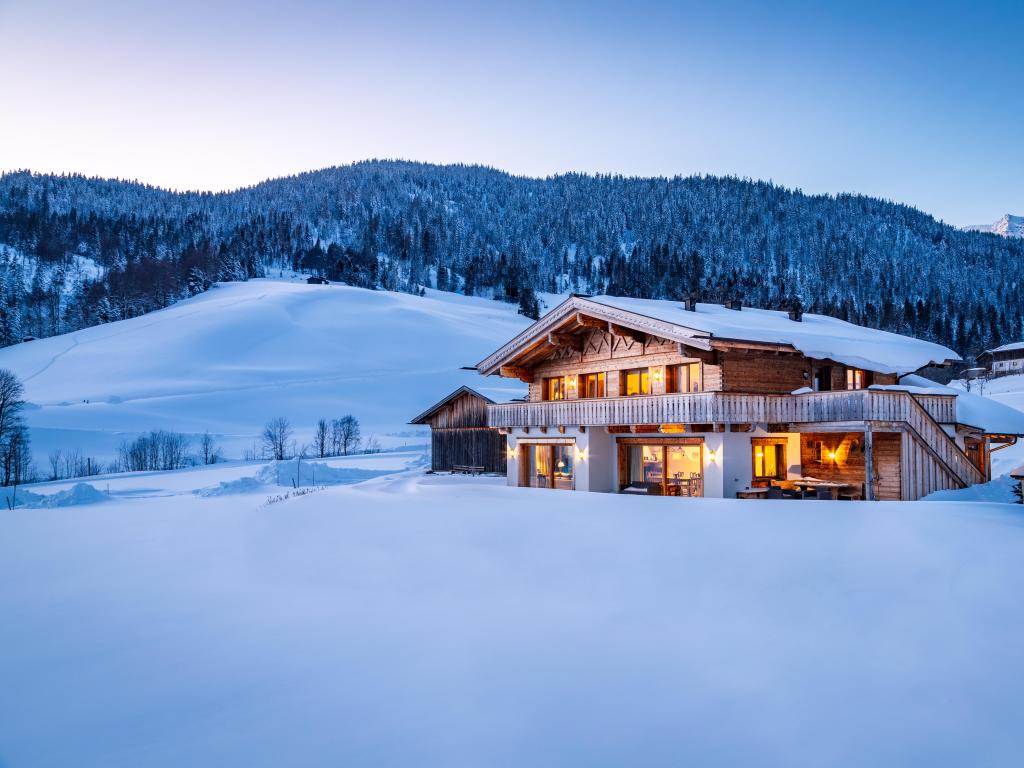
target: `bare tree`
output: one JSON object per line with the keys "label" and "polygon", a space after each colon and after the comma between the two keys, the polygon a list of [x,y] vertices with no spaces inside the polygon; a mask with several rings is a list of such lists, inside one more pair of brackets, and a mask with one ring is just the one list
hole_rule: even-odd
{"label": "bare tree", "polygon": [[209,465],[214,464],[222,459],[222,453],[220,448],[218,447],[214,438],[209,432],[204,432],[200,439],[199,446],[200,457],[204,465]]}
{"label": "bare tree", "polygon": [[291,442],[292,430],[289,420],[284,417],[276,417],[267,423],[263,432],[263,444],[274,460],[284,460],[287,456]]}
{"label": "bare tree", "polygon": [[336,420],[336,426],[338,445],[338,453],[345,455],[356,452],[358,449],[361,438],[360,427],[358,420],[350,414]]}
{"label": "bare tree", "polygon": [[31,472],[31,458],[29,448],[29,436],[21,415],[24,405],[24,390],[20,381],[12,371],[0,368],[0,468],[2,468],[2,482],[4,486],[26,482]]}
{"label": "bare tree", "polygon": [[321,459],[327,456],[330,449],[330,426],[326,419],[322,418],[317,421],[317,428],[314,437],[314,442],[313,446]]}
{"label": "bare tree", "polygon": [[190,462],[188,454],[189,440],[183,434],[159,430],[142,435],[130,442],[126,441],[120,446],[119,466],[126,471],[149,471],[172,470],[187,466]]}

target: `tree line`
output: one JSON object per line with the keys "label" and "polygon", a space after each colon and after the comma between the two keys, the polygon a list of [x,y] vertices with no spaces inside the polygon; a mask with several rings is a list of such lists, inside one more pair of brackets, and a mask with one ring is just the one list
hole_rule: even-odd
{"label": "tree line", "polygon": [[764,182],[714,176],[651,178],[572,174],[541,179],[516,177],[483,167],[372,161],[283,178],[228,193],[175,193],[131,182],[17,172],[0,175],[0,345],[138,315],[207,289],[216,280],[246,280],[286,267],[363,287],[420,293],[430,287],[516,303],[524,314],[537,315],[537,292],[578,292],[675,299],[692,294],[709,301],[736,299],[753,306],[781,309],[798,299],[807,310],[836,315],[850,321],[938,341],[966,355],[1024,336],[1023,240],[958,230],[906,205],[859,195],[809,195]]}

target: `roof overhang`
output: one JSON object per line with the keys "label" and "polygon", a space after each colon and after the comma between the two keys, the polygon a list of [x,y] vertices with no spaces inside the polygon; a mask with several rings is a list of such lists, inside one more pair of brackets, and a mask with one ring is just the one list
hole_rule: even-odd
{"label": "roof overhang", "polygon": [[483,375],[492,375],[499,372],[501,368],[521,366],[537,356],[553,349],[552,334],[577,332],[588,327],[601,327],[611,332],[643,334],[665,339],[706,351],[712,350],[711,337],[708,333],[597,303],[580,296],[571,296],[478,364],[477,369]]}

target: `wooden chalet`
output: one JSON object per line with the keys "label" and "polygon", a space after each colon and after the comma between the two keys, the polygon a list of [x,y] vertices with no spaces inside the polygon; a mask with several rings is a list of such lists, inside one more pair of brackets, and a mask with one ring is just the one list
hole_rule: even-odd
{"label": "wooden chalet", "polygon": [[432,469],[436,471],[450,471],[460,469],[492,473],[505,473],[507,469],[505,437],[487,424],[487,406],[493,404],[493,400],[466,386],[462,386],[432,406],[409,423],[415,425],[429,425],[431,429]]}
{"label": "wooden chalet", "polygon": [[1014,374],[1024,374],[1024,342],[1014,342],[984,351],[978,357],[978,362],[984,365],[988,365],[992,376],[996,377]]}
{"label": "wooden chalet", "polygon": [[480,374],[517,378],[529,384],[528,402],[486,404],[486,424],[500,431],[507,440],[508,483],[519,486],[664,495],[729,497],[799,482],[816,482],[834,497],[914,500],[938,490],[961,488],[988,479],[990,444],[1016,440],[1013,430],[966,424],[958,416],[957,395],[950,390],[902,386],[899,377],[930,365],[945,365],[959,359],[953,351],[936,344],[858,326],[830,317],[688,302],[572,296],[477,365]]}

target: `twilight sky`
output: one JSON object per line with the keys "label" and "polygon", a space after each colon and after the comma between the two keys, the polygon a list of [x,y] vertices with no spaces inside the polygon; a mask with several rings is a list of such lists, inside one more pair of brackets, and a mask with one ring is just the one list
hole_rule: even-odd
{"label": "twilight sky", "polygon": [[527,176],[580,171],[651,175],[710,173],[769,179],[810,192],[857,191],[909,203],[954,224],[989,223],[1008,211],[1024,215],[1024,3],[868,2],[723,3],[645,2],[476,3],[174,0],[0,0],[0,67],[4,108],[0,112],[0,171],[18,168],[132,178],[172,188],[227,189],[281,175],[375,157],[486,164]]}

